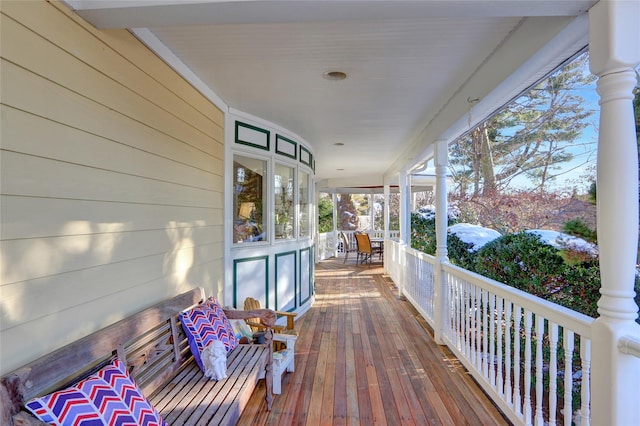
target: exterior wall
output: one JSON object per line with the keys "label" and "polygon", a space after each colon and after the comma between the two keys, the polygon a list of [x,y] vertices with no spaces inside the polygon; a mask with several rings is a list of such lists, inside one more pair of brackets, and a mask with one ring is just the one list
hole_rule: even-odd
{"label": "exterior wall", "polygon": [[1,19],[1,194],[0,374],[4,374],[52,350],[166,298],[197,286],[204,286],[207,293],[221,296],[224,277],[223,248],[224,114],[127,31],[99,31],[79,18],[63,4],[40,1],[1,1]]}

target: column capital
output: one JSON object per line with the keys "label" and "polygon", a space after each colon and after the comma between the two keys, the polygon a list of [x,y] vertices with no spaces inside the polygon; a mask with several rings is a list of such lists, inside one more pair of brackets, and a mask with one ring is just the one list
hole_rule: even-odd
{"label": "column capital", "polygon": [[616,0],[601,0],[592,7],[589,12],[589,38],[590,68],[592,73],[598,76],[627,69],[634,68],[640,61],[640,38],[638,30],[640,23],[640,1]]}

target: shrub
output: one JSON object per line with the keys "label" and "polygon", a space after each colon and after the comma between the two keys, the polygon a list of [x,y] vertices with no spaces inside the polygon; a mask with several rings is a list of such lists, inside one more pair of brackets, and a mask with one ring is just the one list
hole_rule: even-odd
{"label": "shrub", "polygon": [[568,221],[563,224],[562,232],[574,236],[582,238],[592,243],[595,243],[597,239],[597,232],[589,228],[585,221],[581,219],[573,219]]}
{"label": "shrub", "polygon": [[[412,248],[431,255],[435,255],[436,251],[435,216],[435,210],[430,207],[424,207],[415,212],[411,212],[411,246]],[[455,211],[449,211],[448,226],[455,224],[457,221]]]}
{"label": "shrub", "polygon": [[540,237],[532,233],[521,232],[503,236],[487,244],[479,250],[477,255],[475,272],[540,297],[547,297],[551,293],[556,292],[561,284],[559,279],[565,268],[565,264],[557,249],[541,241]]}
{"label": "shrub", "polygon": [[411,212],[411,246],[412,248],[431,255],[435,255],[436,246],[435,223],[435,218],[430,217],[428,218],[421,214]]}
{"label": "shrub", "polygon": [[601,284],[600,272],[599,265],[597,260],[591,260],[566,267],[560,278],[562,284],[559,291],[549,296],[548,299],[553,302],[589,316],[594,318],[598,316],[597,309],[597,302],[600,297],[599,289]]}
{"label": "shrub", "polygon": [[451,263],[471,271],[475,270],[475,265],[477,254],[477,252],[472,250],[473,248],[473,244],[462,241],[456,234],[448,234],[447,239],[448,256]]}

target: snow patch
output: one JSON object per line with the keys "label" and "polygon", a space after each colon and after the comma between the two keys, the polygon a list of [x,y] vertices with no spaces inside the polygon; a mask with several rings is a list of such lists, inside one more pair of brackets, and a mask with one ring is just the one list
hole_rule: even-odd
{"label": "snow patch", "polygon": [[476,225],[465,223],[459,223],[449,227],[448,232],[457,236],[461,240],[466,243],[472,244],[473,246],[471,251],[476,251],[483,247],[486,244],[501,236],[499,232],[492,229]]}
{"label": "snow patch", "polygon": [[581,238],[555,231],[549,230],[534,229],[525,231],[539,236],[543,242],[552,246],[558,249],[569,248],[587,252],[594,255],[598,254],[597,246]]}

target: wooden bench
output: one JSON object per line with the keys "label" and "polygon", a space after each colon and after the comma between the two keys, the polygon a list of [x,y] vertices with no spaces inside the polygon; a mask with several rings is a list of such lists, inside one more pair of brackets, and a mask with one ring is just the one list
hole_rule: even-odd
{"label": "wooden bench", "polygon": [[206,378],[195,362],[178,318],[179,312],[201,303],[205,298],[204,289],[196,288],[144,310],[59,349],[4,376],[0,382],[0,425],[43,425],[24,409],[24,403],[33,397],[42,396],[66,387],[95,372],[112,361],[116,357],[125,362],[136,383],[169,425],[209,424],[213,425],[236,424],[259,379],[265,378],[267,408],[271,410],[272,396],[272,327],[276,318],[274,311],[266,309],[253,311],[225,310],[228,319],[242,319],[258,317],[268,327],[263,345],[240,345],[227,355],[227,378],[218,382]]}

